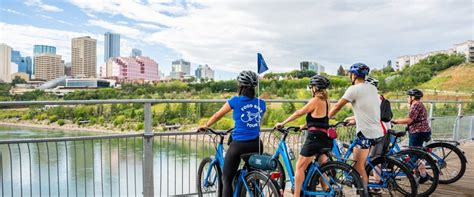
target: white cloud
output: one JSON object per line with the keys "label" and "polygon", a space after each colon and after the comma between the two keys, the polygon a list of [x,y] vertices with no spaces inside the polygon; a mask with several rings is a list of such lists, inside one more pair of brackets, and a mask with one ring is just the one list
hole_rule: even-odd
{"label": "white cloud", "polygon": [[114,15],[121,15],[128,18],[139,21],[147,22],[157,24],[168,25],[172,25],[172,17],[165,15],[167,14],[160,13],[166,11],[166,8],[177,8],[175,7],[165,6],[160,3],[151,2],[149,3],[141,3],[140,1],[124,0],[98,1],[72,0],[71,3],[79,7],[85,11],[85,13],[104,13]]}
{"label": "white cloud", "polygon": [[114,33],[118,33],[124,36],[125,36],[132,38],[139,39],[144,35],[139,30],[128,26],[120,25],[101,20],[100,20],[91,19],[87,22],[91,25],[103,28],[108,30]]}
{"label": "white cloud", "polygon": [[27,6],[30,6],[37,7],[44,11],[49,12],[61,12],[64,10],[60,8],[55,6],[46,4],[40,0],[28,0],[24,2]]}
{"label": "white cloud", "polygon": [[163,30],[164,28],[157,25],[155,25],[147,23],[137,23],[134,25],[136,25],[143,28],[151,30]]}
{"label": "white cloud", "polygon": [[214,2],[204,5],[204,9],[192,10],[182,17],[175,18],[171,27],[151,35],[149,40],[162,44],[179,52],[186,58],[197,63],[206,63],[235,71],[256,68],[256,52],[262,52],[271,70],[276,71],[297,69],[300,61],[307,60],[316,61],[326,65],[326,69],[334,74],[339,64],[347,65],[356,62],[365,62],[374,67],[381,67],[389,58],[395,63],[395,57],[400,55],[449,48],[453,44],[472,38],[472,30],[473,18],[469,17],[474,11],[470,1],[434,1],[430,3],[418,1],[386,1],[373,3],[359,2],[350,3],[346,2],[320,1],[316,3],[312,1],[280,2],[265,1],[239,2]]}
{"label": "white cloud", "polygon": [[16,11],[15,10],[2,8],[1,10],[5,12],[6,12],[18,15],[25,16],[26,16],[26,14]]}
{"label": "white cloud", "polygon": [[[401,55],[449,48],[454,44],[471,38],[474,33],[471,28],[474,20],[471,16],[474,11],[470,0],[449,1],[381,1],[374,2],[358,1],[276,1],[227,1],[223,2],[203,1],[197,7],[193,2],[182,4],[157,1],[144,2],[140,1],[98,1],[93,3],[82,0],[73,0],[72,3],[83,9],[85,13],[97,13],[119,15],[132,20],[127,27],[100,20],[88,20],[91,24],[120,33],[134,41],[164,45],[196,64],[206,63],[225,70],[238,71],[244,69],[256,69],[256,52],[262,52],[272,71],[283,71],[297,69],[300,61],[308,60],[322,63],[330,72],[334,72],[340,64],[346,65],[356,62],[365,62],[372,66],[380,67],[389,59],[395,62],[394,58]],[[142,32],[133,27],[140,27],[150,31]]]}
{"label": "white cloud", "polygon": [[32,56],[33,54],[33,45],[38,44],[49,45],[57,47],[57,54],[62,55],[62,59],[66,62],[70,62],[71,48],[71,39],[75,37],[86,36],[90,36],[97,39],[98,35],[85,32],[75,32],[51,29],[47,28],[41,28],[29,25],[21,25],[9,24],[0,22],[0,29],[3,31],[0,35],[0,43],[4,43],[12,47],[13,49],[18,50],[23,54],[21,55]]}

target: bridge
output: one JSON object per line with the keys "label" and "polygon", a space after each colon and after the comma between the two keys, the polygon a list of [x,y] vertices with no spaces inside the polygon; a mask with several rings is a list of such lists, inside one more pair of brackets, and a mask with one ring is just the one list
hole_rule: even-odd
{"label": "bridge", "polygon": [[[12,139],[0,140],[0,170],[1,192],[2,196],[189,196],[196,195],[196,180],[195,176],[200,160],[205,157],[213,154],[213,139],[207,135],[183,131],[155,132],[152,125],[153,105],[168,103],[224,103],[226,100],[173,100],[136,99],[132,100],[80,100],[58,101],[22,101],[0,102],[0,107],[15,108],[28,106],[89,105],[120,104],[138,104],[143,105],[144,132],[141,132],[71,137],[24,139]],[[461,112],[466,103],[454,101],[441,102],[437,101],[428,101],[430,120],[434,138],[457,140],[462,142],[462,146],[469,160],[468,166],[465,176],[458,182],[448,185],[440,185],[433,196],[444,196],[448,195],[467,196],[474,194],[474,189],[471,184],[474,179],[474,171],[471,166],[474,161],[474,143],[471,142],[474,136],[473,124],[474,116],[466,116]],[[458,107],[457,115],[440,117],[434,116],[436,104],[452,104]],[[265,151],[270,152],[276,147],[277,139],[268,129],[262,129],[262,139],[265,143]],[[299,135],[291,135],[288,141],[294,152],[298,152],[304,137]],[[294,103],[305,103],[307,100],[267,100],[269,104]],[[353,135],[348,135],[339,140],[350,140]],[[404,101],[393,101],[392,103],[404,104]]]}

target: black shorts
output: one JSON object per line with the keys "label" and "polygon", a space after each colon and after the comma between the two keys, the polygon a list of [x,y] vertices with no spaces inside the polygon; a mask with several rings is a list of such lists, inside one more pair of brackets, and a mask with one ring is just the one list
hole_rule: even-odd
{"label": "black shorts", "polygon": [[307,157],[315,156],[316,154],[320,152],[321,149],[326,148],[332,148],[333,144],[333,140],[329,138],[325,132],[319,131],[308,131],[308,134],[302,147],[300,153],[300,155]]}

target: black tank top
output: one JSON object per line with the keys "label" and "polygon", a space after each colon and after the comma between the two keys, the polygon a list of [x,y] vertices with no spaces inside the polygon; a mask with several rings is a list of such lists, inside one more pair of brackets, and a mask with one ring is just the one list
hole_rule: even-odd
{"label": "black tank top", "polygon": [[321,118],[316,118],[312,117],[311,113],[307,113],[306,119],[306,123],[308,128],[313,127],[321,128],[324,129],[328,129],[329,127],[328,107],[328,103],[326,100],[326,116],[325,116]]}

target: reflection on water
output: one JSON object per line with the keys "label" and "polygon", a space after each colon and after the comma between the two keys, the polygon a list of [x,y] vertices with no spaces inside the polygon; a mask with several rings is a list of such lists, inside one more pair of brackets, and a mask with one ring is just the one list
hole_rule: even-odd
{"label": "reflection on water", "polygon": [[[2,196],[11,196],[13,190],[13,196],[50,196],[142,196],[142,137],[130,137],[118,139],[94,140],[58,142],[0,145],[0,160],[1,190]],[[198,144],[193,136],[165,136],[154,138],[153,150],[154,154],[154,181],[155,195],[160,196],[195,193],[196,170],[202,157],[213,154],[213,149],[208,147],[213,143],[203,137]],[[0,140],[10,139],[43,138],[98,135],[102,133],[51,131],[0,127]]]}

